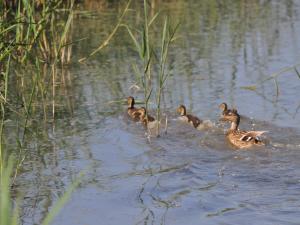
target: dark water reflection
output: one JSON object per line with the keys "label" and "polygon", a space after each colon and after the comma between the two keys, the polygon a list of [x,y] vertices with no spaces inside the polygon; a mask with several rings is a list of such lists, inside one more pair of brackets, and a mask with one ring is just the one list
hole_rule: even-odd
{"label": "dark water reflection", "polygon": [[[170,53],[170,78],[163,97],[163,108],[171,115],[168,133],[157,139],[146,140],[144,127],[131,121],[124,115],[124,106],[107,104],[109,101],[119,99],[132,94],[139,98],[143,96],[142,92],[132,93],[128,88],[136,82],[131,65],[139,59],[125,30],[118,31],[116,38],[100,54],[83,64],[74,63],[69,70],[73,80],[71,93],[72,113],[57,120],[44,134],[32,140],[29,156],[18,179],[17,190],[23,194],[25,199],[23,215],[23,224],[39,224],[45,214],[81,170],[88,169],[83,182],[56,220],[55,224],[243,224],[299,224],[300,163],[300,115],[300,80],[293,70],[278,76],[279,96],[276,96],[276,88],[273,81],[261,82],[284,67],[298,63],[300,56],[300,6],[298,1],[225,1],[192,1],[180,1],[154,2],[153,7],[171,15],[176,20],[181,21],[180,36]],[[266,148],[249,151],[235,151],[225,141],[222,131],[196,131],[173,120],[175,107],[183,102],[195,114],[202,118],[217,121],[219,112],[218,105],[224,101],[239,108],[241,114],[246,116],[242,123],[242,128],[268,130],[267,138],[270,143]],[[79,15],[74,22],[74,39],[89,37],[74,47],[74,59],[78,59],[91,52],[112,29],[123,6],[113,2],[108,8],[94,11],[89,16]],[[132,6],[136,11],[128,16],[128,23],[139,25],[142,17],[141,5],[135,2]],[[242,88],[242,86],[257,85],[255,92]],[[157,27],[157,39],[161,28]]]}

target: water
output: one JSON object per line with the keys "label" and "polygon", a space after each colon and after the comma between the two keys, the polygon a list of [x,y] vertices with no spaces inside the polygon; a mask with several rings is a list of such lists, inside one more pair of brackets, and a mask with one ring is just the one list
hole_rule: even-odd
{"label": "water", "polygon": [[[98,46],[113,28],[123,5],[111,3],[103,7],[83,6],[90,14],[80,14],[74,19],[73,40],[88,37],[73,47],[74,63],[66,68],[71,86],[66,94],[68,101],[64,103],[71,112],[60,111],[55,122],[30,144],[30,153],[18,178],[16,188],[24,199],[22,216],[23,224],[39,224],[54,203],[81,171],[87,171],[82,182],[55,220],[54,224],[106,224],[228,224],[299,224],[300,188],[300,127],[300,81],[294,71],[289,71],[277,77],[279,92],[278,97],[273,80],[262,82],[271,75],[285,67],[300,63],[300,5],[298,1],[233,1],[229,3],[217,1],[191,1],[169,1],[162,3],[158,1],[152,6],[172,16],[172,20],[182,22],[177,34],[179,38],[172,47],[169,60],[171,74],[164,93],[162,105],[170,120],[168,132],[161,137],[148,140],[143,127],[127,118],[125,105],[108,103],[132,95],[139,99],[143,97],[142,91],[134,92],[128,88],[137,81],[131,65],[139,60],[132,43],[125,29],[119,30],[115,37],[103,51],[83,64],[76,63],[78,59],[85,56]],[[217,123],[220,113],[218,106],[223,101],[237,108],[244,117],[241,123],[241,129],[269,130],[265,137],[269,144],[265,148],[237,151],[228,145],[222,131],[197,131],[176,121],[175,109],[180,104],[185,104],[189,111],[203,119],[208,119]],[[140,24],[142,17],[142,5],[134,1],[133,10],[126,18],[129,24]],[[255,91],[243,88],[245,86],[256,86]]]}

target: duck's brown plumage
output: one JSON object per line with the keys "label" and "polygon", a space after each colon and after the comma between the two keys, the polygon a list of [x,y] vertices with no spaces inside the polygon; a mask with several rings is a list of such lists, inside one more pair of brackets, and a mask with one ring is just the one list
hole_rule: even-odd
{"label": "duck's brown plumage", "polygon": [[238,129],[239,124],[240,120],[240,116],[237,111],[236,109],[233,109],[222,114],[222,120],[231,122],[231,126],[229,130],[227,131],[226,135],[231,144],[239,148],[247,148],[251,147],[255,145],[260,146],[265,144],[259,138],[262,134],[266,132],[267,131],[242,131]]}
{"label": "duck's brown plumage", "polygon": [[183,105],[180,105],[177,109],[177,111],[180,115],[179,119],[191,124],[192,126],[193,124],[194,128],[197,128],[202,122],[202,120],[201,120],[197,117],[190,114],[187,114],[186,109],[187,108]]}
{"label": "duck's brown plumage", "polygon": [[136,116],[138,116],[140,121],[146,126],[150,123],[152,123],[156,121],[154,117],[153,117],[148,114],[147,115],[146,117],[146,109],[145,107],[141,107],[141,108],[137,110],[134,114],[136,114]]}
{"label": "duck's brown plumage", "polygon": [[133,97],[131,96],[130,95],[127,99],[128,108],[127,111],[128,115],[132,118],[136,120],[140,119],[139,118],[139,114],[138,110],[140,110],[133,105],[135,105],[135,101]]}

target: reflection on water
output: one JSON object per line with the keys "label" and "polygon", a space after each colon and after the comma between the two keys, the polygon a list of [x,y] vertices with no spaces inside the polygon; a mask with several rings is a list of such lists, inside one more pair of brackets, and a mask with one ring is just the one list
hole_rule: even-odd
{"label": "reflection on water", "polygon": [[[163,108],[170,116],[168,133],[157,139],[147,140],[143,126],[132,122],[124,114],[125,106],[107,103],[133,94],[142,100],[143,92],[132,93],[128,88],[137,81],[131,66],[139,60],[126,30],[120,29],[111,43],[100,53],[82,65],[75,62],[96,48],[116,24],[116,17],[122,9],[122,4],[114,2],[84,15],[79,14],[74,23],[73,40],[88,37],[73,47],[74,63],[66,71],[70,88],[60,90],[63,98],[57,99],[58,113],[54,124],[36,125],[39,132],[33,132],[32,140],[28,145],[28,154],[15,188],[24,198],[22,216],[24,224],[38,224],[52,205],[81,170],[89,168],[83,182],[56,220],[54,224],[173,224],[241,224],[296,224],[299,217],[300,176],[298,172],[300,156],[300,125],[299,107],[300,81],[294,71],[286,72],[277,78],[279,93],[276,97],[276,87],[273,81],[262,82],[273,73],[299,62],[300,6],[298,1],[233,1],[229,2],[211,0],[191,1],[152,1],[153,12],[159,9],[181,22],[178,39],[170,53],[170,77],[163,98]],[[196,115],[203,119],[218,121],[219,110],[218,105],[225,101],[238,108],[239,112],[245,116],[241,123],[241,129],[269,130],[266,136],[270,144],[264,148],[247,151],[235,151],[225,141],[223,129],[199,132],[174,120],[176,107],[183,103]],[[133,10],[127,17],[128,23],[137,26],[142,22],[142,6],[134,1]],[[241,87],[255,85],[254,91]],[[251,222],[244,220],[251,216]]]}

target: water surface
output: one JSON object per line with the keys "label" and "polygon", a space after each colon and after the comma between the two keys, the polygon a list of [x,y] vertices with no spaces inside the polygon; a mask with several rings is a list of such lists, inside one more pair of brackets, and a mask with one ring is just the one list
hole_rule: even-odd
{"label": "water surface", "polygon": [[[69,113],[60,111],[53,125],[45,125],[49,129],[31,142],[28,160],[24,161],[24,168],[17,181],[17,189],[24,197],[23,224],[39,224],[53,204],[82,170],[87,170],[82,182],[53,224],[106,224],[227,224],[299,224],[300,190],[300,114],[300,81],[293,69],[277,77],[279,96],[273,80],[265,81],[270,75],[300,62],[300,5],[298,1],[232,1],[228,3],[220,1],[190,1],[170,1],[153,4],[154,11],[160,9],[164,15],[171,14],[173,22],[180,21],[179,37],[171,49],[169,59],[170,76],[163,97],[163,109],[169,116],[168,133],[158,138],[148,139],[144,127],[127,118],[125,105],[109,104],[110,101],[122,99],[129,95],[142,99],[143,91],[134,92],[128,88],[137,82],[132,67],[139,59],[126,29],[120,29],[108,47],[82,64],[76,63],[78,59],[85,56],[98,46],[113,28],[122,9],[123,4],[113,3],[100,7],[80,6],[89,11],[88,14],[78,14],[73,23],[73,40],[87,37],[73,47],[74,62],[66,69],[71,81],[68,97]],[[218,105],[224,101],[237,108],[244,117],[240,128],[268,130],[266,138],[269,144],[261,149],[235,151],[226,141],[222,129],[215,131],[197,131],[175,120],[175,109],[180,104],[185,104],[190,112],[202,118],[218,123],[219,113]],[[136,2],[132,6],[133,11],[125,18],[129,24],[139,26],[142,21],[142,5]],[[160,36],[161,26],[157,25],[157,41]],[[245,86],[256,86],[255,90],[244,89]],[[153,99],[150,107],[155,108]]]}

